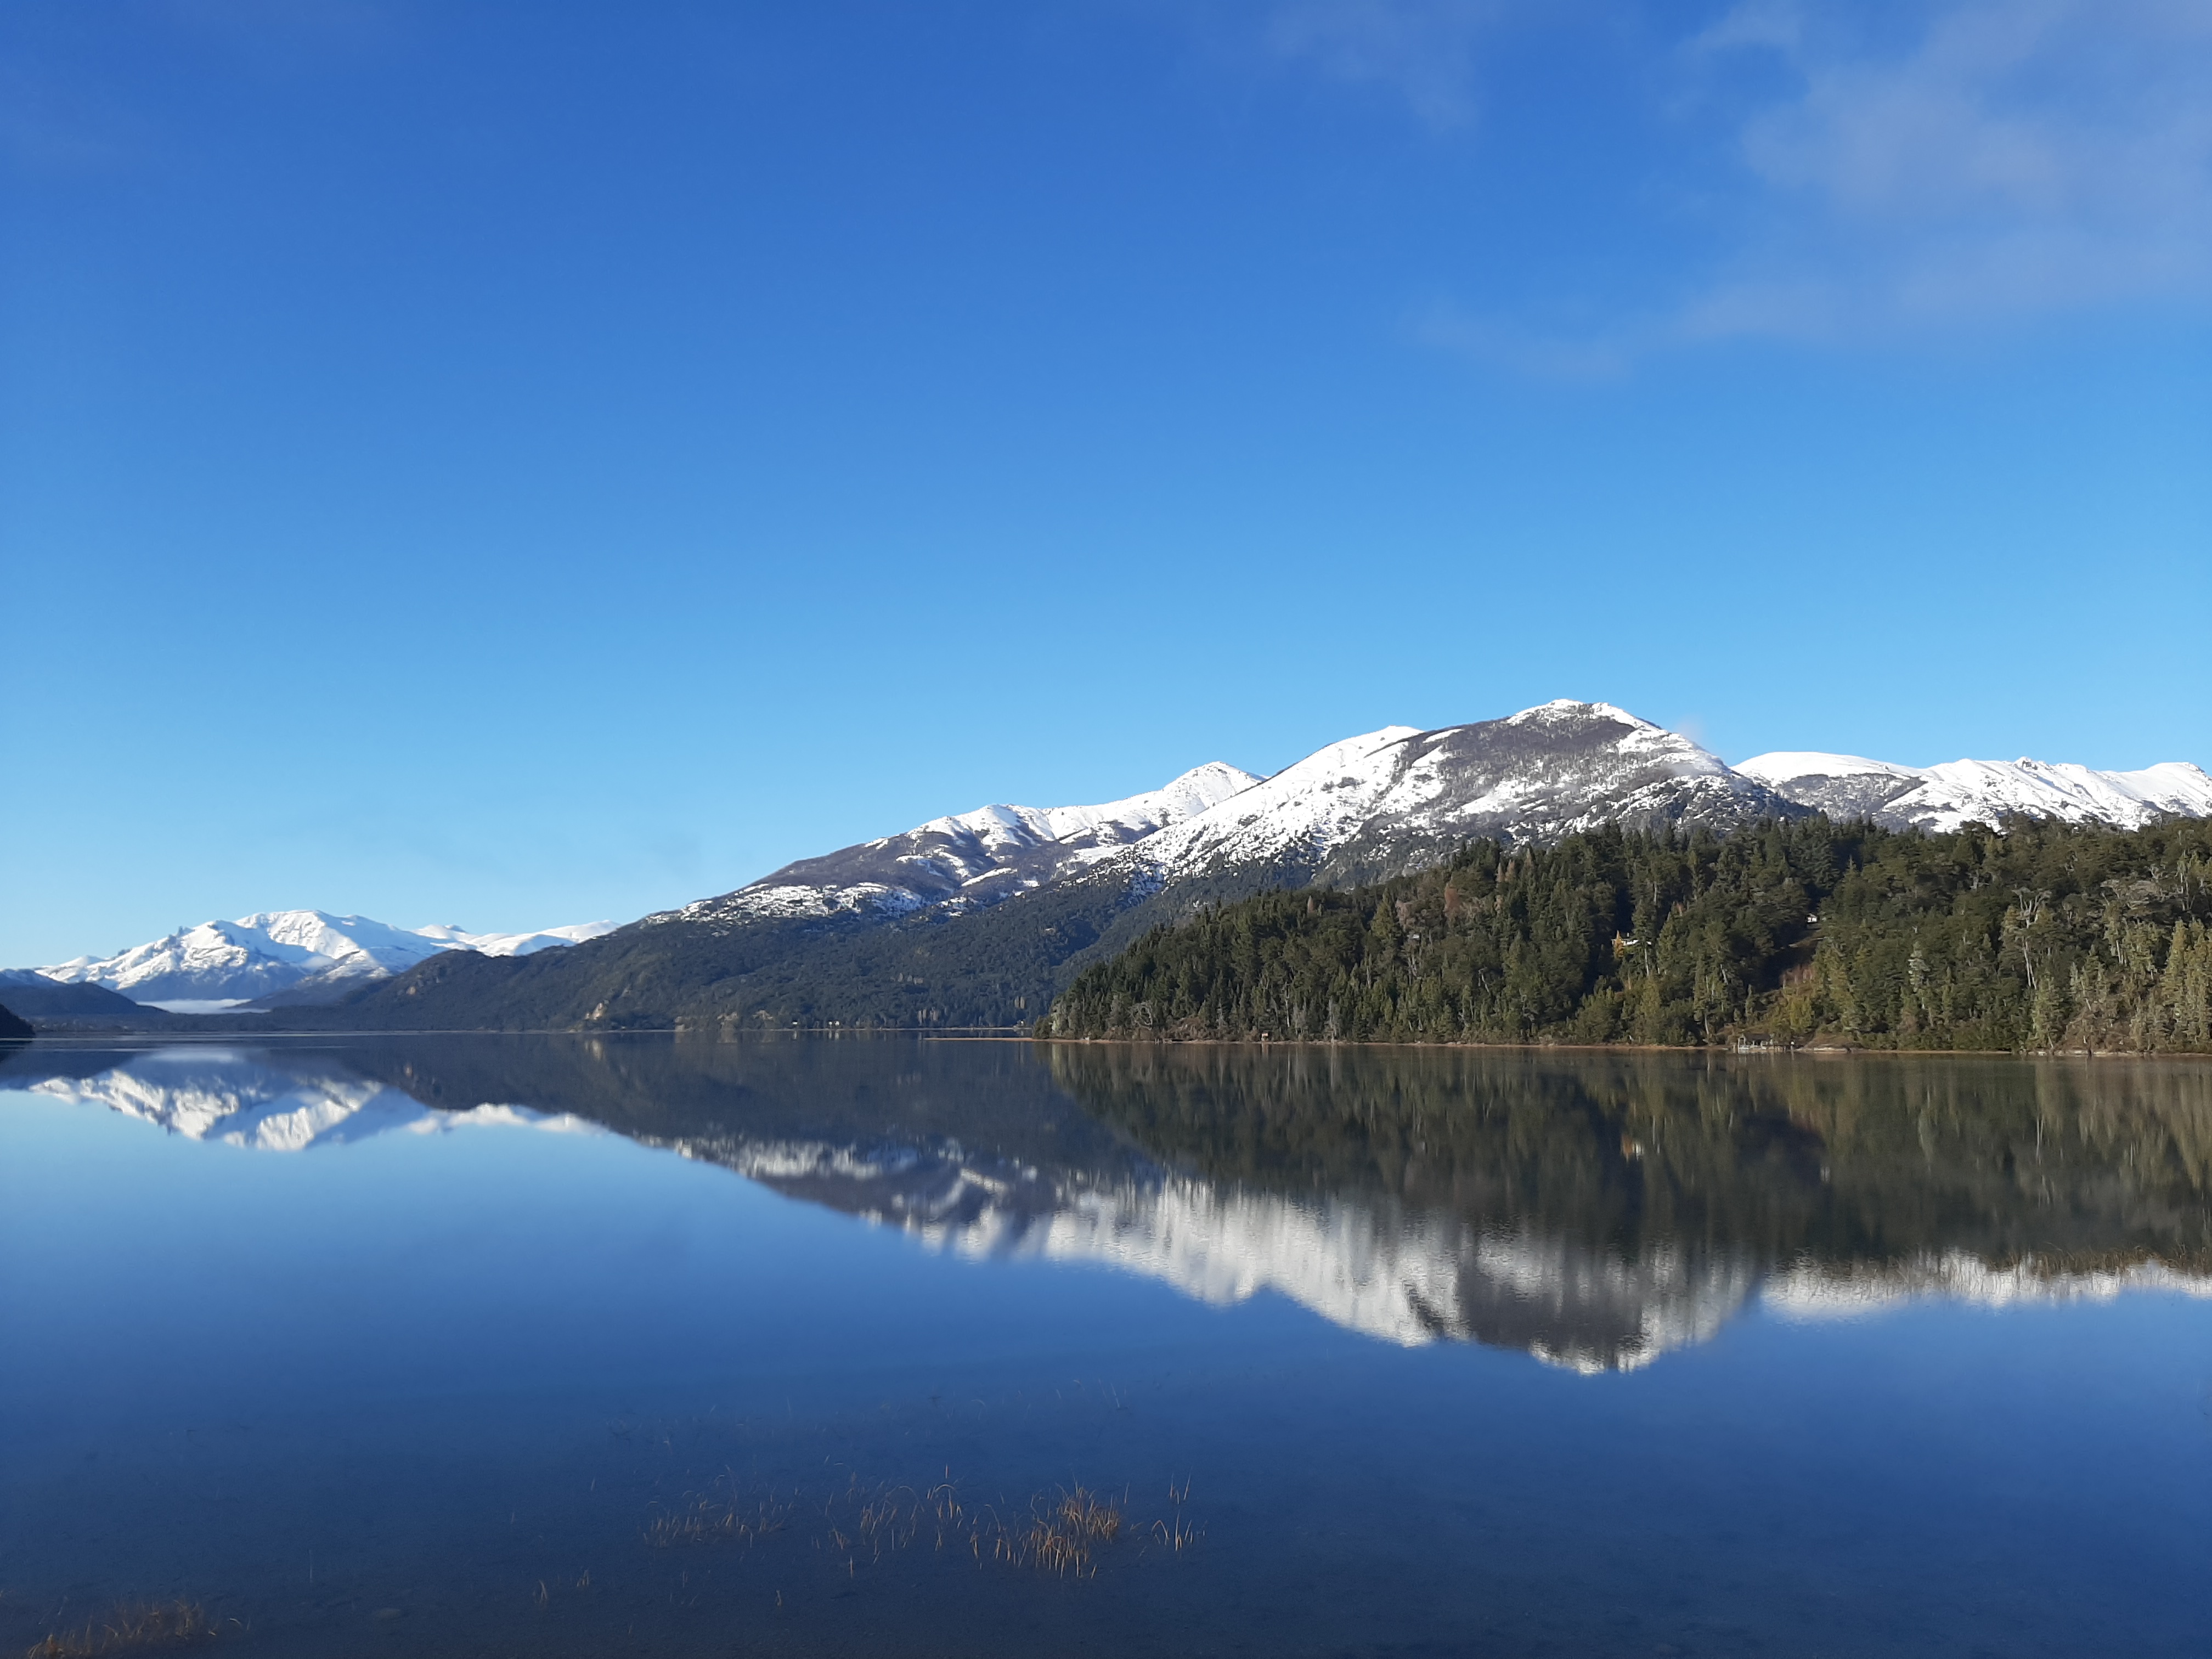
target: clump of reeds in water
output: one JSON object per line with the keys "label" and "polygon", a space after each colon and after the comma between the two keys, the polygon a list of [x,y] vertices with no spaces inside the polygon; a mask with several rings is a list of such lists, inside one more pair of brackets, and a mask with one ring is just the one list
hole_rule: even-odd
{"label": "clump of reeds in water", "polygon": [[1183,1508],[1189,1497],[1190,1482],[1187,1478],[1180,1488],[1170,1483],[1168,1491],[1170,1510],[1170,1516],[1154,1522],[1152,1534],[1156,1540],[1178,1554],[1193,1547],[1201,1534],[1183,1516]]}
{"label": "clump of reeds in water", "polygon": [[1169,1487],[1170,1516],[1148,1525],[1128,1521],[1126,1492],[1119,1499],[1080,1485],[1036,1494],[1010,1520],[992,1505],[969,1505],[948,1473],[946,1480],[921,1491],[904,1485],[866,1485],[855,1477],[825,1498],[813,1499],[794,1487],[787,1500],[770,1495],[747,1508],[733,1498],[688,1494],[678,1508],[651,1516],[642,1533],[645,1543],[658,1548],[756,1540],[799,1527],[803,1511],[818,1516],[812,1547],[837,1559],[848,1574],[918,1545],[969,1552],[979,1566],[994,1563],[1064,1577],[1096,1577],[1105,1551],[1128,1534],[1140,1539],[1139,1554],[1157,1545],[1181,1554],[1200,1536],[1182,1514],[1189,1485]]}
{"label": "clump of reeds in water", "polygon": [[1097,1552],[1117,1540],[1123,1528],[1123,1506],[1079,1485],[1046,1498],[1042,1493],[1034,1499],[1027,1526],[1000,1529],[993,1545],[996,1557],[1015,1566],[1036,1568],[1060,1576],[1095,1577],[1097,1571]]}
{"label": "clump of reeds in water", "polygon": [[50,1634],[27,1651],[27,1659],[93,1659],[96,1656],[198,1644],[215,1640],[222,1629],[198,1602],[180,1601],[123,1606],[104,1618],[90,1620],[80,1629]]}
{"label": "clump of reeds in water", "polygon": [[788,1522],[790,1508],[769,1496],[744,1511],[735,1502],[719,1502],[709,1495],[691,1496],[677,1510],[652,1517],[643,1531],[646,1542],[655,1548],[732,1541],[746,1543],[783,1530]]}

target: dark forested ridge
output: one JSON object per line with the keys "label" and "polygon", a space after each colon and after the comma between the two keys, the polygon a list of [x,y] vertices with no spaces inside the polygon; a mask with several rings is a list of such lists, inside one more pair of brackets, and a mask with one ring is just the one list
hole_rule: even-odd
{"label": "dark forested ridge", "polygon": [[1208,909],[1083,971],[1054,1003],[1043,1028],[1057,1036],[1686,1044],[1756,1042],[1790,1046],[2155,1051],[2212,1051],[2212,822],[2181,819],[2127,832],[2026,821],[1932,835],[1815,818],[1766,823],[1729,836],[1597,830],[1544,848],[1480,842],[1426,872],[1357,890],[1278,892]]}
{"label": "dark forested ridge", "polygon": [[1143,931],[1122,890],[1071,881],[983,910],[955,915],[933,911],[892,926],[864,926],[848,917],[731,924],[675,917],[649,919],[572,947],[507,958],[445,951],[335,1007],[289,1010],[261,1020],[291,1029],[492,1030],[812,1029],[842,1026],[931,1030],[966,1028],[1027,1030],[1088,951],[1104,955]]}

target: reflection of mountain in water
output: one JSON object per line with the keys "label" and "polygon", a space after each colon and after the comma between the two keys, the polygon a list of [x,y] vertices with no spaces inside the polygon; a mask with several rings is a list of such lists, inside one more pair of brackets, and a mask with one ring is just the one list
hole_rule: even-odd
{"label": "reflection of mountain in water", "polygon": [[1285,1296],[1341,1326],[1408,1346],[1444,1338],[1498,1342],[1586,1368],[1622,1364],[1711,1334],[1751,1289],[1754,1277],[1744,1263],[1703,1264],[1676,1250],[1634,1264],[1606,1260],[1554,1240],[1475,1233],[1452,1218],[1408,1210],[1401,1204],[1256,1191],[1160,1170],[1129,1170],[1117,1180],[1038,1169],[973,1153],[957,1143],[864,1149],[799,1141],[729,1147],[686,1142],[687,1154],[711,1157],[782,1191],[902,1226],[933,1245],[972,1257],[1017,1256],[1105,1264],[1161,1279],[1208,1303],[1233,1304],[1267,1290]]}
{"label": "reflection of mountain in water", "polygon": [[294,1152],[352,1141],[389,1132],[439,1133],[460,1121],[527,1123],[552,1128],[571,1125],[526,1109],[487,1103],[465,1113],[434,1112],[404,1091],[357,1077],[323,1054],[289,1056],[194,1045],[152,1050],[93,1073],[66,1072],[31,1079],[0,1073],[0,1085],[73,1102],[100,1104],[187,1137],[261,1150]]}
{"label": "reflection of mountain in water", "polygon": [[1054,1072],[1076,1098],[1171,1163],[1225,1188],[1328,1192],[1334,1201],[1395,1206],[1429,1218],[1431,1277],[1455,1294],[1407,1293],[1444,1334],[1527,1349],[1584,1369],[1629,1366],[1712,1332],[1754,1287],[1777,1312],[1804,1316],[1856,1311],[1904,1297],[1934,1293],[1991,1302],[2109,1294],[2130,1285],[2212,1288],[2212,1068],[2200,1063],[2093,1065],[1890,1057],[1840,1061],[1602,1054],[1097,1046],[1054,1048]]}
{"label": "reflection of mountain in water", "polygon": [[1348,1328],[1392,1341],[1481,1340],[1588,1370],[1627,1367],[1711,1334],[1752,1294],[1789,1317],[1846,1315],[1918,1294],[1990,1301],[2108,1295],[2145,1285],[2212,1292],[2212,1068],[2185,1062],[2079,1065],[1901,1058],[1827,1062],[1648,1055],[1066,1047],[848,1040],[714,1042],[468,1037],[349,1042],[342,1049],[32,1050],[0,1067],[0,1085],[97,1101],[195,1137],[290,1150],[483,1117],[607,1129],[732,1170],[794,1197],[886,1222],[954,1253],[1109,1263],[1220,1304],[1273,1290]]}

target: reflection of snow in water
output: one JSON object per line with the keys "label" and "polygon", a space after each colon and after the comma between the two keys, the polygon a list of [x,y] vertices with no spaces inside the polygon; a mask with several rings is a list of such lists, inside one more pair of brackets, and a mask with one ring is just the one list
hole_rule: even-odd
{"label": "reflection of snow in water", "polygon": [[598,1127],[566,1115],[555,1117],[513,1105],[483,1105],[465,1112],[433,1112],[401,1091],[332,1071],[281,1068],[225,1050],[193,1047],[155,1051],[89,1079],[54,1078],[27,1085],[29,1093],[71,1103],[96,1104],[153,1123],[186,1138],[265,1151],[299,1152],[312,1146],[356,1141],[388,1131],[436,1134],[469,1126],[511,1126],[598,1133]]}
{"label": "reflection of snow in water", "polygon": [[2008,1267],[1995,1267],[1962,1252],[1918,1255],[1900,1262],[1875,1264],[1804,1261],[1768,1276],[1759,1292],[1762,1305],[1782,1318],[1799,1320],[1851,1318],[1872,1314],[1913,1299],[1939,1298],[1999,1308],[2018,1304],[2112,1300],[2126,1291],[2168,1291],[2212,1300],[2212,1279],[2179,1273],[2161,1262],[2148,1261],[2118,1268],[2078,1272],[2053,1270],[2030,1257]]}
{"label": "reflection of snow in water", "polygon": [[1045,1177],[1036,1169],[972,1158],[956,1145],[859,1146],[783,1140],[768,1142],[685,1142],[686,1155],[724,1164],[779,1189],[904,1229],[932,1247],[971,1258],[1015,1257],[1102,1264],[1158,1279],[1211,1304],[1231,1305],[1267,1291],[1285,1297],[1344,1328],[1408,1347],[1444,1340],[1488,1341],[1526,1350],[1552,1363],[1589,1372],[1639,1366],[1669,1349],[1709,1337],[1751,1291],[1756,1273],[1748,1260],[1663,1246],[1633,1261],[1530,1233],[1484,1232],[1450,1213],[1413,1211],[1384,1198],[1292,1197],[1168,1174],[1095,1183]]}
{"label": "reflection of snow in water", "polygon": [[[1990,1304],[2109,1298],[2130,1290],[2169,1290],[2212,1298],[2212,1282],[2154,1262],[2087,1273],[2045,1270],[2033,1260],[1999,1268],[1956,1250],[1880,1262],[1802,1261],[1764,1274],[1749,1252],[1656,1243],[1632,1255],[1527,1230],[1486,1228],[1450,1212],[1413,1210],[1382,1194],[1287,1195],[1158,1170],[1054,1171],[971,1152],[957,1141],[841,1143],[734,1135],[646,1142],[723,1166],[781,1192],[905,1231],[931,1248],[972,1259],[1014,1257],[1099,1264],[1157,1279],[1210,1304],[1230,1305],[1271,1291],[1347,1329],[1406,1346],[1459,1340],[1517,1349],[1585,1373],[1637,1368],[1675,1348],[1706,1340],[1756,1292],[1761,1307],[1790,1320],[1857,1316],[1923,1296]],[[46,1097],[105,1106],[192,1139],[292,1152],[393,1131],[422,1134],[482,1125],[605,1133],[588,1121],[499,1103],[446,1112],[331,1066],[192,1046],[139,1054],[88,1079],[55,1078],[27,1085]]]}

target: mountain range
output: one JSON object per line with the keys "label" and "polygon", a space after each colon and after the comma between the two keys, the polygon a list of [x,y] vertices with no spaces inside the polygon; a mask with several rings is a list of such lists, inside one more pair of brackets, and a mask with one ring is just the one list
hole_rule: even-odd
{"label": "mountain range", "polygon": [[2212,779],[2195,765],[2172,762],[2133,772],[2099,771],[2076,764],[2052,764],[2026,758],[2012,762],[1962,760],[1921,769],[1842,755],[1778,750],[1740,763],[1734,770],[1763,783],[1792,802],[1822,811],[1834,820],[1867,817],[1885,828],[1950,831],[1974,820],[1996,824],[2014,815],[2131,830],[2166,817],[2212,817]]}
{"label": "mountain range", "polygon": [[1396,726],[1332,744],[1268,779],[1216,762],[1184,774],[1159,791],[1102,805],[1044,809],[996,805],[789,866],[737,890],[647,921],[722,925],[847,915],[893,921],[933,909],[946,916],[985,908],[1057,882],[1108,882],[1144,896],[1194,884],[1346,885],[1406,872],[1478,837],[1541,842],[1607,822],[1726,830],[1759,818],[1821,811],[1834,818],[1868,817],[1887,828],[1941,830],[2017,814],[2131,830],[2165,816],[2212,817],[2212,778],[2195,766],[2174,762],[2136,772],[2100,772],[2073,763],[1961,761],[1922,769],[1843,755],[1777,751],[1730,767],[1690,740],[1608,705],[1560,700],[1498,720],[1431,731]]}
{"label": "mountain range", "polygon": [[[495,957],[519,956],[571,945],[614,931],[612,921],[577,924],[526,933],[475,933],[450,924],[409,930],[357,915],[337,915],[317,910],[287,910],[200,924],[106,957],[84,957],[27,971],[58,985],[100,988],[137,1004],[179,1014],[336,1003],[370,982],[403,972],[441,951],[464,950]],[[7,983],[28,987],[24,970],[13,971]],[[108,1005],[79,998],[88,1014]]]}
{"label": "mountain range", "polygon": [[1500,719],[1428,731],[1395,726],[1333,743],[1269,778],[1211,762],[1152,792],[1092,806],[989,805],[788,865],[745,886],[617,928],[603,923],[526,935],[471,935],[453,927],[407,931],[318,912],[289,912],[205,925],[117,956],[40,969],[46,980],[106,988],[143,1002],[198,1012],[227,1005],[282,1024],[513,1029],[690,1025],[1011,1026],[1032,1020],[1079,968],[1200,905],[1278,887],[1342,886],[1401,875],[1436,862],[1473,838],[1540,844],[1606,823],[1725,833],[1765,819],[1865,816],[1887,827],[1940,830],[2019,814],[2130,830],[2168,816],[2212,817],[2212,776],[2181,762],[2123,773],[2025,759],[1914,768],[1843,755],[1778,751],[1730,766],[1692,741],[1607,703],[1558,700]]}
{"label": "mountain range", "polygon": [[2212,817],[2212,777],[2180,763],[2124,775],[2023,762],[1915,771],[1838,757],[1769,757],[1734,769],[1692,741],[1608,704],[1559,700],[1496,720],[1432,731],[1392,726],[1334,743],[1265,780],[1218,763],[1193,769],[1153,793],[1091,807],[989,807],[791,865],[732,892],[652,916],[571,950],[503,960],[448,952],[349,1002],[348,1018],[379,1026],[507,1029],[872,1025],[929,1029],[1015,1026],[1036,1018],[1076,970],[1200,906],[1273,888],[1354,884],[1425,867],[1474,838],[1541,843],[1606,823],[1718,833],[1825,810],[1850,782],[1882,799],[1865,810],[1892,823],[2002,818],[2011,810],[2129,828],[2167,814]]}

